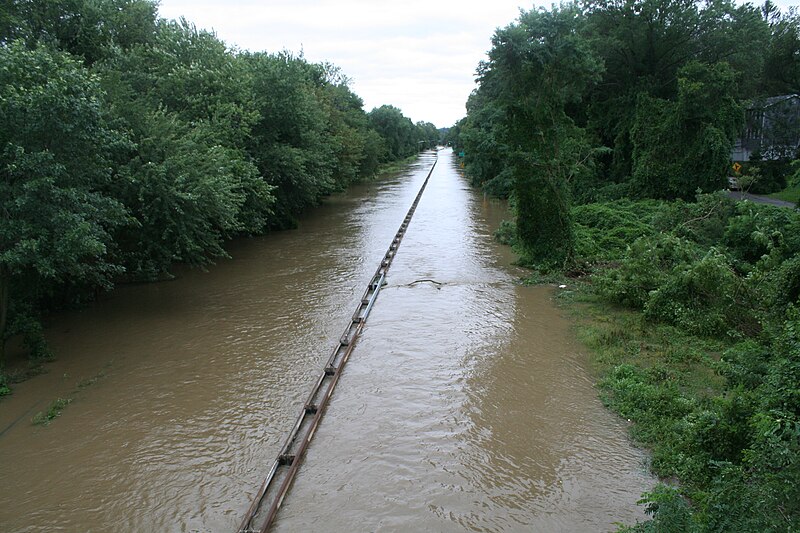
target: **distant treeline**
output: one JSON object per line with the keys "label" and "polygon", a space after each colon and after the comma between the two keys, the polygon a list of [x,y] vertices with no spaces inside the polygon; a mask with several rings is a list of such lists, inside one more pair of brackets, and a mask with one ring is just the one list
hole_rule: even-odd
{"label": "distant treeline", "polygon": [[[497,234],[514,245],[524,261],[546,275],[573,276],[569,292],[591,305],[600,318],[581,329],[602,373],[599,383],[605,403],[632,422],[631,434],[652,450],[652,469],[668,483],[643,496],[651,519],[623,530],[642,533],[800,531],[800,212],[796,209],[733,201],[724,192],[732,145],[744,126],[744,106],[749,99],[800,93],[800,18],[795,10],[783,15],[768,2],[760,8],[718,0],[623,0],[574,3],[522,13],[517,21],[495,33],[488,60],[479,66],[479,87],[469,99],[467,117],[450,130],[450,139],[464,155],[466,170],[473,183],[510,200],[517,220],[505,224]],[[750,165],[751,178],[772,182],[771,186],[800,185],[800,166],[791,150],[781,158]]]}
{"label": "distant treeline", "polygon": [[414,123],[393,106],[384,106],[365,113],[361,99],[348,88],[348,79],[333,64],[315,64],[288,52],[272,53],[231,50],[217,37],[186,22],[159,19],[156,0],[12,0],[0,6],[0,368],[5,340],[20,333],[35,357],[46,353],[38,317],[42,311],[84,301],[121,280],[153,280],[165,277],[175,261],[202,267],[225,255],[224,242],[233,237],[293,226],[303,210],[360,178],[373,176],[381,164],[410,156],[438,141],[440,134],[431,123]]}

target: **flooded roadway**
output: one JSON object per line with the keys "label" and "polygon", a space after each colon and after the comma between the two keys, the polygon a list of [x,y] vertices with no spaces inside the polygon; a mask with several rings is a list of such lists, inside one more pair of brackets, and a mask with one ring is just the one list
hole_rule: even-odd
{"label": "flooded roadway", "polygon": [[[234,531],[293,422],[431,164],[434,155],[426,154],[407,172],[355,187],[310,213],[297,230],[235,242],[228,248],[234,259],[222,262],[207,273],[186,272],[173,282],[125,287],[84,311],[59,315],[47,335],[58,358],[46,374],[19,385],[0,407],[0,531]],[[518,286],[508,250],[495,244],[490,234],[506,214],[503,206],[471,190],[457,172],[451,151],[443,151],[375,306],[275,526],[280,531],[608,531],[642,516],[634,502],[654,483],[644,470],[644,454],[630,446],[622,423],[602,407],[591,384],[585,356],[550,300],[550,289]],[[75,399],[49,427],[32,426],[30,418],[57,397]]]}

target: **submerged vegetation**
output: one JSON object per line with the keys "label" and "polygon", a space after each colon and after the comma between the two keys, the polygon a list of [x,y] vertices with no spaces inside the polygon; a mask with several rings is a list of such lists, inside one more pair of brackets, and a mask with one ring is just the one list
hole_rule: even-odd
{"label": "submerged vegetation", "polygon": [[50,424],[50,422],[61,415],[62,411],[73,401],[71,398],[63,399],[65,398],[59,398],[50,403],[46,411],[39,412],[33,417],[32,422],[35,425],[45,426]]}
{"label": "submerged vegetation", "polygon": [[[154,0],[59,0],[43,2],[13,0],[0,7],[0,293],[0,375],[6,341],[20,337],[34,361],[49,358],[40,318],[47,311],[83,303],[120,282],[165,279],[176,261],[203,268],[226,254],[224,243],[232,237],[292,227],[305,209],[357,180],[373,176],[381,165],[405,158],[438,141],[439,133],[431,123],[413,123],[396,108],[387,105],[365,113],[361,99],[349,89],[347,77],[331,63],[316,64],[291,53],[244,52],[229,48],[212,33],[198,30],[190,22],[159,19]],[[0,377],[0,396],[9,391],[10,377]]]}
{"label": "submerged vegetation", "polygon": [[[748,100],[800,92],[800,17],[794,10],[782,15],[769,1],[760,7],[716,0],[710,2],[637,0],[571,3],[521,13],[518,20],[495,33],[488,59],[478,67],[479,87],[468,100],[467,117],[451,128],[450,139],[463,155],[468,178],[488,192],[510,198],[516,219],[503,225],[497,237],[515,247],[521,262],[535,269],[534,280],[571,276],[576,289],[560,292],[581,319],[580,335],[595,352],[601,395],[608,406],[632,422],[632,436],[653,451],[652,468],[665,482],[643,497],[651,519],[629,529],[643,532],[740,531],[800,531],[800,214],[797,210],[730,200],[725,193],[732,146],[742,130]],[[795,149],[782,151],[781,159],[750,160],[742,180],[765,192],[798,185]]]}

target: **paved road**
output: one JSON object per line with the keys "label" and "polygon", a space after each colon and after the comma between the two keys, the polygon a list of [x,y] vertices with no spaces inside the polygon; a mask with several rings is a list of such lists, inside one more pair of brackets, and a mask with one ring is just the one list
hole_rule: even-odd
{"label": "paved road", "polygon": [[727,191],[728,196],[736,200],[747,200],[755,202],[773,205],[781,207],[788,207],[792,208],[797,207],[794,203],[772,198],[766,196],[756,195],[741,191]]}

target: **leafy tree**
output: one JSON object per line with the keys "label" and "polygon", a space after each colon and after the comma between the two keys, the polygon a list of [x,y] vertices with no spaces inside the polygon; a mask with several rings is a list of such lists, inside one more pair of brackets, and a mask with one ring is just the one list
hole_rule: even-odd
{"label": "leafy tree", "polygon": [[18,43],[0,46],[0,113],[3,123],[0,133],[0,197],[3,201],[0,211],[0,346],[14,333],[26,333],[28,345],[41,353],[43,347],[35,317],[36,305],[48,286],[55,284],[83,284],[107,289],[121,268],[110,259],[111,231],[127,222],[126,210],[119,202],[103,192],[114,177],[115,156],[125,145],[125,139],[109,128],[101,112],[101,94],[97,80],[66,54],[51,51],[43,47],[27,50]]}
{"label": "leafy tree", "polygon": [[216,257],[228,257],[223,247],[224,241],[239,233],[257,233],[266,225],[273,199],[270,186],[261,179],[257,169],[242,151],[220,145],[210,131],[214,126],[202,123],[193,127],[175,119],[173,114],[156,112],[146,117],[142,130],[137,131],[139,142],[127,167],[125,177],[115,184],[114,194],[127,206],[138,222],[136,228],[126,228],[117,234],[117,240],[124,254],[125,263],[136,278],[155,279],[166,273],[173,263],[180,262],[196,266],[206,266]]}
{"label": "leafy tree", "polygon": [[272,55],[259,53],[244,55],[252,81],[252,92],[258,119],[253,126],[248,150],[267,182],[275,187],[277,217],[274,223],[279,226],[295,225],[297,215],[306,208],[319,202],[320,198],[337,188],[333,176],[336,165],[336,149],[331,138],[326,133],[328,126],[325,110],[317,95],[317,91],[325,73],[301,58],[295,58],[287,53]]}
{"label": "leafy tree", "polygon": [[[135,44],[130,50],[112,55],[96,66],[110,95],[110,103],[117,106],[117,112],[128,121],[133,121],[143,106],[153,110],[160,108],[176,113],[180,119],[188,122],[217,119],[227,115],[230,122],[217,133],[226,135],[237,134],[236,142],[241,142],[249,133],[247,128],[253,120],[252,116],[245,115],[249,106],[250,92],[248,73],[241,61],[229,53],[224,43],[212,33],[200,30],[187,21],[169,21],[161,20],[149,42]],[[131,106],[136,107],[136,112],[129,112]]]}
{"label": "leafy tree", "polygon": [[465,152],[464,161],[467,173],[473,185],[480,185],[488,192],[499,197],[508,197],[512,191],[511,171],[508,161],[509,147],[503,142],[507,137],[505,130],[505,114],[501,105],[487,96],[488,90],[480,87],[470,95],[467,104],[468,113],[460,132],[458,142],[462,144]]}
{"label": "leafy tree", "polygon": [[240,233],[260,233],[272,222],[274,203],[272,188],[262,177],[245,148],[258,115],[250,106],[251,84],[246,65],[228,52],[224,44],[211,33],[200,31],[186,21],[175,22],[161,21],[151,43],[136,44],[129,52],[114,55],[96,65],[109,95],[107,101],[117,116],[119,127],[126,129],[135,143],[124,169],[124,179],[117,180],[112,191],[128,208],[139,224],[120,231],[114,236],[130,276],[143,279],[155,279],[165,274],[175,261],[201,266],[226,255],[222,246],[225,239]]}
{"label": "leafy tree", "polygon": [[770,36],[764,55],[763,66],[763,86],[760,92],[759,96],[770,96],[800,93],[800,14],[794,11],[784,15],[768,0],[762,8],[763,15],[769,24]]}
{"label": "leafy tree", "polygon": [[0,11],[0,41],[20,39],[32,46],[41,43],[82,57],[88,65],[113,53],[114,49],[128,50],[135,44],[149,42],[154,35],[156,22],[157,2],[150,0],[9,0]]}
{"label": "leafy tree", "polygon": [[415,124],[417,131],[417,137],[421,140],[418,141],[420,149],[432,149],[439,143],[439,131],[433,123],[421,121]]}
{"label": "leafy tree", "polygon": [[769,39],[769,28],[753,5],[737,6],[728,0],[715,0],[703,3],[692,0],[612,0],[587,3],[587,19],[593,47],[606,67],[602,79],[591,91],[586,111],[589,128],[597,134],[604,145],[614,149],[604,160],[607,170],[607,179],[614,182],[627,182],[633,172],[634,128],[642,94],[660,101],[676,101],[679,90],[679,71],[692,60],[710,64],[725,62],[731,67],[735,82],[730,88],[735,98],[751,98],[761,93],[759,71],[764,62],[763,53]]}
{"label": "leafy tree", "polygon": [[[437,140],[439,131],[430,123],[413,124],[400,114],[392,154],[385,150],[390,144],[376,129],[339,69],[329,64],[314,64],[286,52],[277,54],[233,52],[211,32],[201,31],[187,21],[158,20],[154,0],[11,0],[0,5],[0,194],[0,340],[21,332],[34,352],[44,352],[37,315],[45,310],[88,298],[117,279],[156,279],[168,274],[173,262],[204,266],[225,255],[224,241],[238,234],[253,234],[292,225],[303,209],[319,202],[322,197],[376,171],[380,162],[417,153],[420,139]],[[0,391],[7,388],[0,375]]]}
{"label": "leafy tree", "polygon": [[364,176],[371,176],[377,171],[382,141],[377,133],[370,128],[367,116],[363,109],[363,101],[348,86],[349,80],[341,75],[338,68],[323,64],[326,70],[324,79],[317,83],[317,95],[326,118],[327,132],[331,136],[336,163],[332,173],[338,189],[344,187]]}
{"label": "leafy tree", "polygon": [[371,126],[384,140],[386,150],[382,158],[383,162],[405,158],[418,152],[418,138],[416,129],[411,120],[403,115],[401,110],[393,106],[384,105],[367,113]]}

